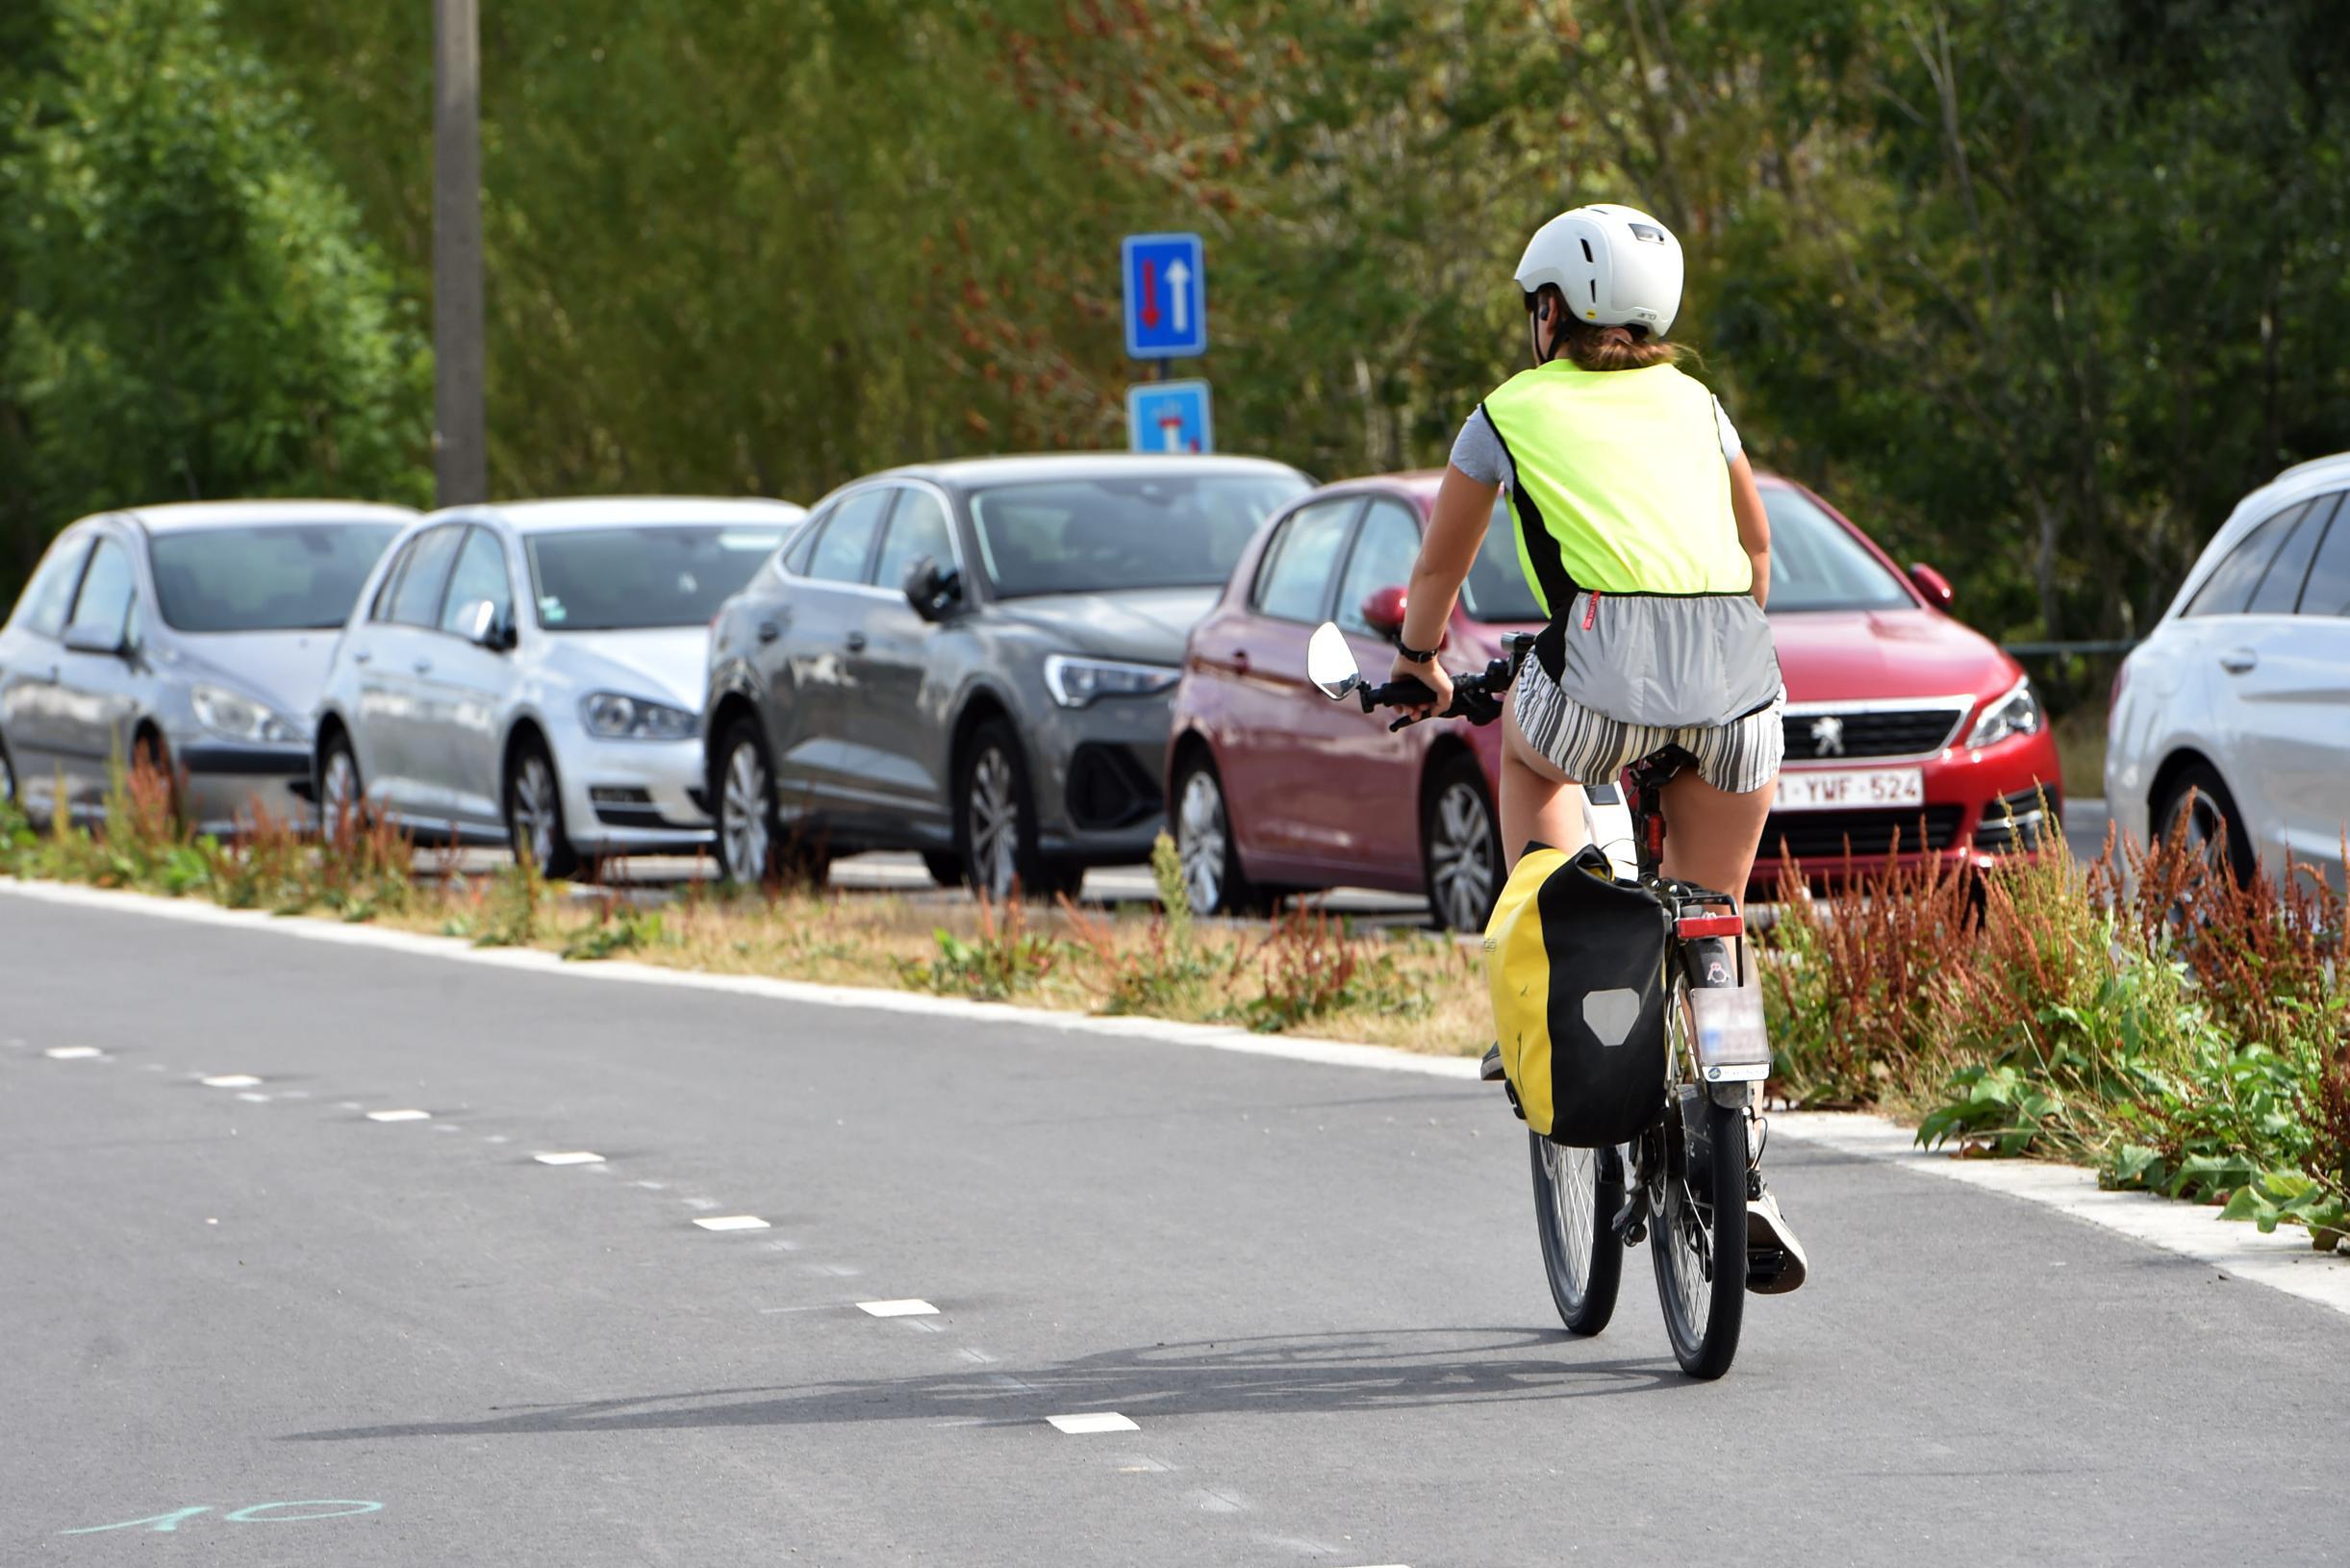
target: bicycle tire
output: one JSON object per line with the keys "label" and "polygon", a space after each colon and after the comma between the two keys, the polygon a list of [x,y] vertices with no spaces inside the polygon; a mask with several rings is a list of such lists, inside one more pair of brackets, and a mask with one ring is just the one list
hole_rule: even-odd
{"label": "bicycle tire", "polygon": [[1568,1333],[1588,1337],[1602,1332],[1611,1319],[1618,1299],[1625,1249],[1612,1233],[1611,1222],[1625,1201],[1622,1162],[1614,1149],[1569,1149],[1529,1132],[1536,1217],[1546,1275],[1554,1302]]}
{"label": "bicycle tire", "polygon": [[[1677,1361],[1689,1377],[1709,1380],[1727,1374],[1737,1351],[1746,1294],[1747,1133],[1743,1107],[1720,1105],[1702,1085],[1677,1084],[1663,1123],[1667,1154],[1652,1183],[1651,1243],[1660,1302]],[[1677,980],[1668,1024],[1683,1034],[1688,1017],[1685,979]],[[1686,1039],[1676,1039],[1673,1059],[1678,1066],[1687,1061]],[[1686,1115],[1680,1107],[1682,1095],[1695,1097]]]}

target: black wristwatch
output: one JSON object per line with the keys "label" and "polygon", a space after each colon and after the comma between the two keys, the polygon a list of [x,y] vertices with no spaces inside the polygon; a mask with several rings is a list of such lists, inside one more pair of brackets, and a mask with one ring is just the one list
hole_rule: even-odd
{"label": "black wristwatch", "polygon": [[1436,650],[1418,650],[1404,645],[1399,635],[1397,642],[1398,653],[1405,660],[1420,663],[1432,663],[1436,657]]}

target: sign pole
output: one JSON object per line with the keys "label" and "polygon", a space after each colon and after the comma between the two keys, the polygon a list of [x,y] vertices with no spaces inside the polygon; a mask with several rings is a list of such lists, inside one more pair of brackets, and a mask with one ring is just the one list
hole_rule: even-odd
{"label": "sign pole", "polygon": [[487,501],[483,266],[480,182],[478,0],[434,0],[435,78],[433,225],[435,395],[433,439],[437,502],[441,507]]}

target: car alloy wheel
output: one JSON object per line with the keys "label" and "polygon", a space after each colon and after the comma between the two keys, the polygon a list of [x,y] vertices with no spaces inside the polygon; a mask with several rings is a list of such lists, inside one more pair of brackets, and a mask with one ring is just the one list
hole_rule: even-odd
{"label": "car alloy wheel", "polygon": [[769,826],[771,792],[768,771],[754,738],[743,734],[728,752],[720,794],[720,854],[726,875],[734,881],[747,883],[764,879],[771,864],[771,841]]}
{"label": "car alloy wheel", "polygon": [[518,858],[528,856],[543,875],[554,879],[569,878],[576,869],[576,860],[564,832],[562,810],[555,770],[540,745],[530,743],[517,761],[509,786],[509,827],[512,849]]}
{"label": "car alloy wheel", "polygon": [[2191,764],[2171,782],[2170,791],[2156,818],[2163,837],[2182,835],[2186,850],[2201,859],[2211,874],[2227,876],[2239,886],[2250,883],[2258,870],[2256,858],[2244,832],[2242,816],[2223,780],[2209,766]]}
{"label": "car alloy wheel", "polygon": [[1490,913],[1501,883],[1501,860],[1498,834],[1477,764],[1463,757],[1449,768],[1428,809],[1426,827],[1428,895],[1433,916],[1444,928],[1458,931],[1481,930]]}
{"label": "car alloy wheel", "polygon": [[968,808],[968,831],[975,886],[989,898],[1000,901],[1011,896],[1018,878],[1021,846],[1018,794],[1011,761],[999,747],[991,745],[981,751],[973,763]]}
{"label": "car alloy wheel", "polygon": [[1227,815],[1217,780],[1209,770],[1201,766],[1187,776],[1178,804],[1176,834],[1179,862],[1191,908],[1200,914],[1224,912],[1229,892],[1225,883],[1230,837]]}
{"label": "car alloy wheel", "polygon": [[14,805],[17,801],[17,787],[12,762],[4,746],[0,746],[0,803]]}
{"label": "car alloy wheel", "polygon": [[357,829],[363,807],[363,793],[356,764],[347,743],[338,741],[331,746],[321,771],[319,797],[321,831],[330,836]]}

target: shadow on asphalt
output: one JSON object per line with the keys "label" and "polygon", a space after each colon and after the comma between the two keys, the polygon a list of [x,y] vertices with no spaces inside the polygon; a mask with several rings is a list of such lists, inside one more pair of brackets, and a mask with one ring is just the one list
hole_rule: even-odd
{"label": "shadow on asphalt", "polygon": [[338,1441],[796,1426],[908,1421],[973,1426],[1033,1424],[1050,1415],[1109,1408],[1138,1419],[1239,1413],[1326,1413],[1627,1394],[1691,1386],[1669,1358],[1594,1361],[1564,1357],[1571,1341],[1561,1330],[1428,1328],[1259,1337],[1115,1351],[1038,1369],[983,1366],[929,1377],[723,1389],[493,1409],[482,1419],[397,1423],[289,1434],[287,1441]]}

